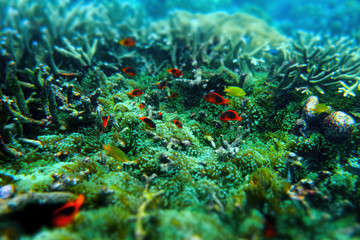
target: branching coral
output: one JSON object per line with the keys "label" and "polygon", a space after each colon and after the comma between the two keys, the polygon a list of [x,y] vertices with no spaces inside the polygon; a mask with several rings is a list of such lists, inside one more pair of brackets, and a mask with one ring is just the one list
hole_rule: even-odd
{"label": "branching coral", "polygon": [[[99,65],[109,68],[113,67],[117,69],[118,61],[121,55],[126,55],[134,60],[134,56],[127,55],[124,50],[120,55],[112,53],[117,50],[112,48],[99,48],[100,44],[103,47],[116,39],[120,38],[122,34],[139,35],[140,32],[134,29],[143,23],[140,16],[140,12],[136,10],[130,5],[125,3],[121,4],[117,1],[113,3],[108,2],[101,4],[95,2],[87,3],[81,1],[74,3],[70,1],[56,1],[37,3],[30,3],[20,0],[14,0],[9,3],[8,11],[4,12],[4,25],[1,29],[2,43],[4,50],[1,56],[3,62],[12,63],[21,69],[26,67],[35,66],[42,64],[48,64],[51,68],[53,74],[65,74],[72,73],[76,70],[62,63],[67,60],[75,64],[79,64],[83,69],[94,65],[95,57],[101,55],[105,60],[99,61]],[[115,31],[108,26],[120,25],[119,30]],[[116,13],[112,10],[117,7]],[[34,19],[32,16],[38,16]]]}
{"label": "branching coral", "polygon": [[149,187],[150,183],[153,179],[156,176],[151,176],[149,177],[145,176],[146,178],[147,183],[146,184],[147,186],[144,191],[143,196],[144,200],[138,209],[136,216],[136,222],[135,237],[137,240],[141,240],[145,238],[146,236],[146,232],[144,229],[143,225],[143,221],[146,215],[146,209],[150,203],[152,203],[154,199],[164,194],[164,193],[163,189],[155,193],[150,193],[149,191]]}
{"label": "branching coral", "polygon": [[359,89],[360,59],[353,41],[346,37],[335,38],[315,36],[302,32],[298,32],[298,41],[292,41],[292,50],[283,50],[284,55],[286,60],[273,76],[279,80],[278,91],[280,93],[286,92],[295,89],[303,93],[310,94],[315,90],[322,94],[325,94],[325,90],[329,89],[333,86],[343,86],[338,88],[339,92],[343,92],[343,96],[355,96],[354,90]]}
{"label": "branching coral", "polygon": [[[0,132],[4,137],[2,142],[3,146],[2,151],[5,155],[14,157],[24,155],[22,154],[13,154],[5,144],[17,144],[32,143],[33,146],[38,147],[34,140],[26,139],[33,137],[23,130],[28,126],[36,127],[39,131],[43,130],[47,127],[52,127],[61,126],[62,131],[68,128],[75,127],[74,123],[85,126],[90,123],[97,123],[99,129],[101,125],[101,115],[100,119],[96,117],[100,114],[98,99],[101,95],[100,89],[97,89],[86,96],[82,96],[74,90],[74,86],[58,79],[55,79],[53,75],[48,73],[46,67],[40,67],[32,71],[28,69],[24,72],[12,72],[8,69],[10,75],[8,78],[8,88],[10,96],[15,95],[16,102],[4,94],[1,95],[2,110],[9,116],[4,121],[7,125],[2,126]],[[18,87],[22,82],[18,79],[17,75],[21,76],[26,75],[33,85],[31,89],[26,91],[29,96],[26,100],[24,97],[24,90]],[[113,118],[109,127],[114,124]],[[29,113],[30,109],[32,113],[31,118]],[[37,99],[33,96],[39,96]]]}
{"label": "branching coral", "polygon": [[[153,25],[153,32],[157,33],[158,37],[154,40],[155,52],[160,52],[167,55],[171,60],[173,66],[192,68],[196,68],[201,66],[216,67],[223,65],[233,68],[238,67],[245,72],[250,73],[248,65],[256,65],[264,60],[260,59],[265,56],[268,49],[268,45],[272,45],[284,39],[276,30],[272,29],[260,20],[245,14],[239,14],[229,15],[223,12],[206,15],[192,14],[185,12],[178,11],[173,13],[167,21],[161,21]],[[166,38],[166,42],[160,40]],[[266,38],[267,41],[260,40]],[[262,29],[268,29],[264,32]]]}
{"label": "branching coral", "polygon": [[76,48],[71,44],[67,38],[63,37],[62,41],[63,41],[67,49],[56,46],[54,47],[56,51],[57,51],[66,57],[69,57],[77,60],[83,67],[90,66],[97,49],[98,41],[98,39],[94,39],[94,40],[90,47],[90,45],[88,40],[87,37],[80,37],[85,43],[84,45],[85,49],[80,48]]}
{"label": "branching coral", "polygon": [[236,137],[234,141],[230,144],[225,140],[225,136],[221,134],[220,138],[222,146],[221,146],[217,149],[216,149],[216,145],[213,138],[211,137],[206,138],[206,140],[210,142],[212,148],[214,148],[216,153],[218,154],[220,159],[227,159],[234,158],[239,150],[239,146],[249,134],[250,130],[248,129],[243,132],[242,130],[241,132],[241,126],[237,131]]}

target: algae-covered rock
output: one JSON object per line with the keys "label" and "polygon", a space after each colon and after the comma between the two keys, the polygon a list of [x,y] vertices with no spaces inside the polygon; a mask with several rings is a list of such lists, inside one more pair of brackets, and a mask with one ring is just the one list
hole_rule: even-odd
{"label": "algae-covered rock", "polygon": [[[221,223],[218,216],[214,214],[207,214],[200,212],[186,211],[179,212],[171,210],[161,211],[158,216],[159,218],[159,226],[157,226],[157,236],[161,239],[228,239],[232,239],[233,236],[231,235],[229,230],[226,226]],[[149,234],[152,235],[151,231]]]}
{"label": "algae-covered rock", "polygon": [[16,239],[22,234],[32,234],[36,232],[44,226],[52,227],[52,222],[53,212],[70,200],[74,198],[75,195],[69,192],[50,192],[44,193],[33,192],[29,193],[19,194],[14,197],[7,200],[0,200],[0,236],[9,236],[9,239]]}
{"label": "algae-covered rock", "polygon": [[0,217],[2,217],[6,214],[12,214],[10,213],[21,212],[25,208],[31,205],[59,205],[63,204],[74,197],[74,194],[67,192],[58,192],[38,193],[35,192],[31,193],[20,194],[12,198],[5,201],[0,201]]}
{"label": "algae-covered rock", "polygon": [[325,137],[332,140],[337,141],[343,141],[349,138],[355,128],[355,121],[352,117],[345,113],[340,111],[335,111],[337,112],[332,113],[324,119],[323,119],[321,127],[322,127]]}

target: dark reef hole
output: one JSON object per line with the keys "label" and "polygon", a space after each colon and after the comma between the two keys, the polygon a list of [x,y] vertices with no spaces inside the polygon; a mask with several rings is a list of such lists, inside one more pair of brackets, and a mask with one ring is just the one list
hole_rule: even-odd
{"label": "dark reef hole", "polygon": [[17,232],[18,235],[25,234],[32,235],[36,233],[44,226],[48,227],[52,227],[52,213],[57,209],[62,206],[62,204],[50,205],[44,205],[30,204],[20,211],[14,212],[13,213],[1,216],[0,221],[0,232],[6,230],[12,229],[12,230]]}

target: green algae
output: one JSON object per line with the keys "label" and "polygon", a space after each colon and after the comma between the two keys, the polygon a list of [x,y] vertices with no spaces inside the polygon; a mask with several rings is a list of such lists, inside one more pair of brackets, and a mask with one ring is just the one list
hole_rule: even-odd
{"label": "green algae", "polygon": [[[108,109],[114,109],[118,125],[108,132],[85,127],[76,132],[66,131],[58,135],[45,135],[38,137],[44,146],[28,156],[13,175],[18,192],[37,191],[49,191],[54,183],[51,174],[59,173],[80,181],[64,188],[76,194],[83,193],[88,197],[83,210],[72,227],[59,230],[46,230],[34,238],[50,239],[55,236],[60,239],[87,237],[107,239],[116,238],[130,238],[136,228],[131,220],[141,204],[141,196],[145,190],[143,176],[157,175],[150,185],[150,191],[163,190],[165,194],[156,200],[156,205],[150,205],[147,211],[149,215],[143,221],[144,230],[150,239],[170,237],[176,239],[190,237],[231,239],[235,236],[263,236],[264,223],[269,216],[276,221],[276,228],[280,235],[286,237],[301,233],[282,230],[286,216],[296,216],[296,221],[301,222],[303,229],[311,229],[305,224],[307,220],[316,223],[318,228],[324,229],[330,226],[310,219],[299,203],[288,200],[287,192],[291,184],[285,181],[289,173],[288,152],[293,151],[305,158],[292,179],[318,178],[307,173],[334,167],[340,162],[336,160],[337,148],[318,133],[314,133],[306,138],[291,133],[296,117],[292,113],[302,106],[296,102],[282,108],[275,110],[269,101],[278,101],[269,88],[263,88],[263,92],[253,86],[246,102],[235,97],[231,99],[230,107],[246,116],[241,123],[218,124],[221,127],[215,128],[212,119],[216,119],[223,108],[206,102],[202,99],[196,99],[199,103],[199,108],[207,114],[206,118],[191,119],[190,115],[196,108],[187,109],[182,106],[184,96],[172,101],[159,101],[159,107],[163,114],[162,120],[154,120],[158,126],[156,130],[149,130],[136,119],[144,112],[132,104],[132,100],[123,94],[121,102],[126,109],[119,108],[114,100],[115,92],[100,100],[107,107],[106,114],[113,113]],[[319,186],[324,195],[336,193],[339,203],[348,192],[355,193],[358,188],[357,176],[336,174]],[[229,142],[236,140],[238,127],[251,129],[250,136],[244,140],[234,158],[220,159],[204,136],[211,136],[216,146],[221,146],[220,135],[224,135]],[[114,153],[102,154],[103,143],[116,147]],[[180,130],[172,122],[175,114],[185,126]],[[119,163],[124,161],[126,155],[131,156],[131,164],[120,167]],[[66,151],[72,152],[69,156],[60,159],[53,155]],[[311,213],[320,217],[325,213],[315,208]],[[322,160],[317,162],[313,157],[316,153],[321,155]],[[261,100],[264,95],[270,96],[265,105]],[[189,141],[191,146],[181,147],[182,141]],[[166,153],[168,160],[161,161],[161,153]],[[266,86],[260,77],[257,84]],[[233,218],[241,227],[231,222],[229,218]],[[352,147],[344,148],[343,152],[351,151]],[[98,228],[99,232],[91,232],[91,228]],[[112,191],[109,196],[101,191]],[[330,211],[331,205],[327,205],[326,212]],[[303,212],[301,217],[293,212]],[[182,88],[178,83],[173,89]],[[202,219],[200,225],[194,224]],[[18,177],[23,173],[27,177]],[[215,76],[219,70],[214,70]],[[237,212],[240,216],[234,217]]]}
{"label": "green algae", "polygon": [[[221,223],[221,221],[216,214],[208,214],[203,212],[199,212],[186,210],[179,213],[179,212],[172,210],[166,210],[158,212],[157,218],[161,219],[156,228],[156,234],[150,233],[150,236],[154,239],[158,236],[162,239],[190,239],[194,238],[201,239],[231,239],[231,235],[229,229]],[[217,230],[215,233],[213,230],[214,226]]]}

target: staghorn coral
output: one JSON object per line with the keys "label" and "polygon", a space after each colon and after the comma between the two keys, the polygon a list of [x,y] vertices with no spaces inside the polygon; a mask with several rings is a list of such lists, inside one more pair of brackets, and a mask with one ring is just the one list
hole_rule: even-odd
{"label": "staghorn coral", "polygon": [[[103,46],[124,34],[130,34],[137,35],[140,33],[134,29],[142,24],[140,13],[130,5],[116,1],[112,3],[108,2],[100,4],[94,2],[88,3],[81,1],[74,3],[70,1],[59,1],[36,3],[28,2],[20,0],[15,0],[8,3],[8,11],[3,11],[4,21],[1,30],[3,39],[2,43],[5,50],[1,56],[3,62],[11,62],[21,69],[32,66],[33,67],[42,64],[48,64],[51,68],[52,73],[57,75],[73,73],[80,70],[61,64],[66,60],[70,61],[73,65],[80,64],[83,69],[95,65],[96,56],[104,56],[102,61],[97,64],[109,69],[119,69],[117,60],[133,58],[124,51],[118,56],[101,50],[100,46]],[[120,25],[119,31],[115,31],[108,26]],[[117,8],[119,11],[115,14],[112,8]],[[140,20],[129,20],[135,16],[140,16],[134,18]],[[36,19],[31,16],[37,16]]]}
{"label": "staghorn coral", "polygon": [[217,149],[216,148],[216,146],[212,138],[210,138],[212,137],[205,139],[209,141],[211,146],[215,149],[216,149],[215,152],[218,154],[220,159],[229,158],[234,158],[239,150],[239,145],[244,142],[244,140],[249,134],[249,129],[246,129],[242,135],[239,129],[238,131],[235,140],[230,144],[225,140],[223,135],[220,135],[221,141],[222,146],[221,146]]}
{"label": "staghorn coral", "polygon": [[327,36],[323,37],[319,36],[315,36],[302,32],[298,32],[298,37],[296,41],[292,41],[292,50],[283,50],[284,57],[285,61],[273,76],[279,81],[277,88],[278,93],[284,93],[295,89],[301,93],[310,94],[315,90],[321,94],[325,94],[327,89],[333,90],[335,86],[338,87],[338,92],[342,92],[344,97],[356,96],[355,92],[358,87],[360,79],[358,77],[360,65],[359,57],[356,51],[353,40],[347,37],[333,38]]}
{"label": "staghorn coral", "polygon": [[[158,22],[152,26],[154,32],[159,36],[154,41],[154,45],[158,47],[152,51],[158,54],[167,56],[173,66],[186,67],[186,68],[204,66],[218,67],[222,65],[229,67],[240,66],[242,71],[249,73],[247,64],[252,64],[256,65],[264,54],[266,54],[268,44],[272,46],[284,40],[283,36],[260,20],[248,15],[239,13],[232,15],[222,12],[214,13],[206,15],[194,14],[181,11],[177,11],[172,14],[168,20]],[[160,39],[166,39],[168,42],[159,42]]]}

